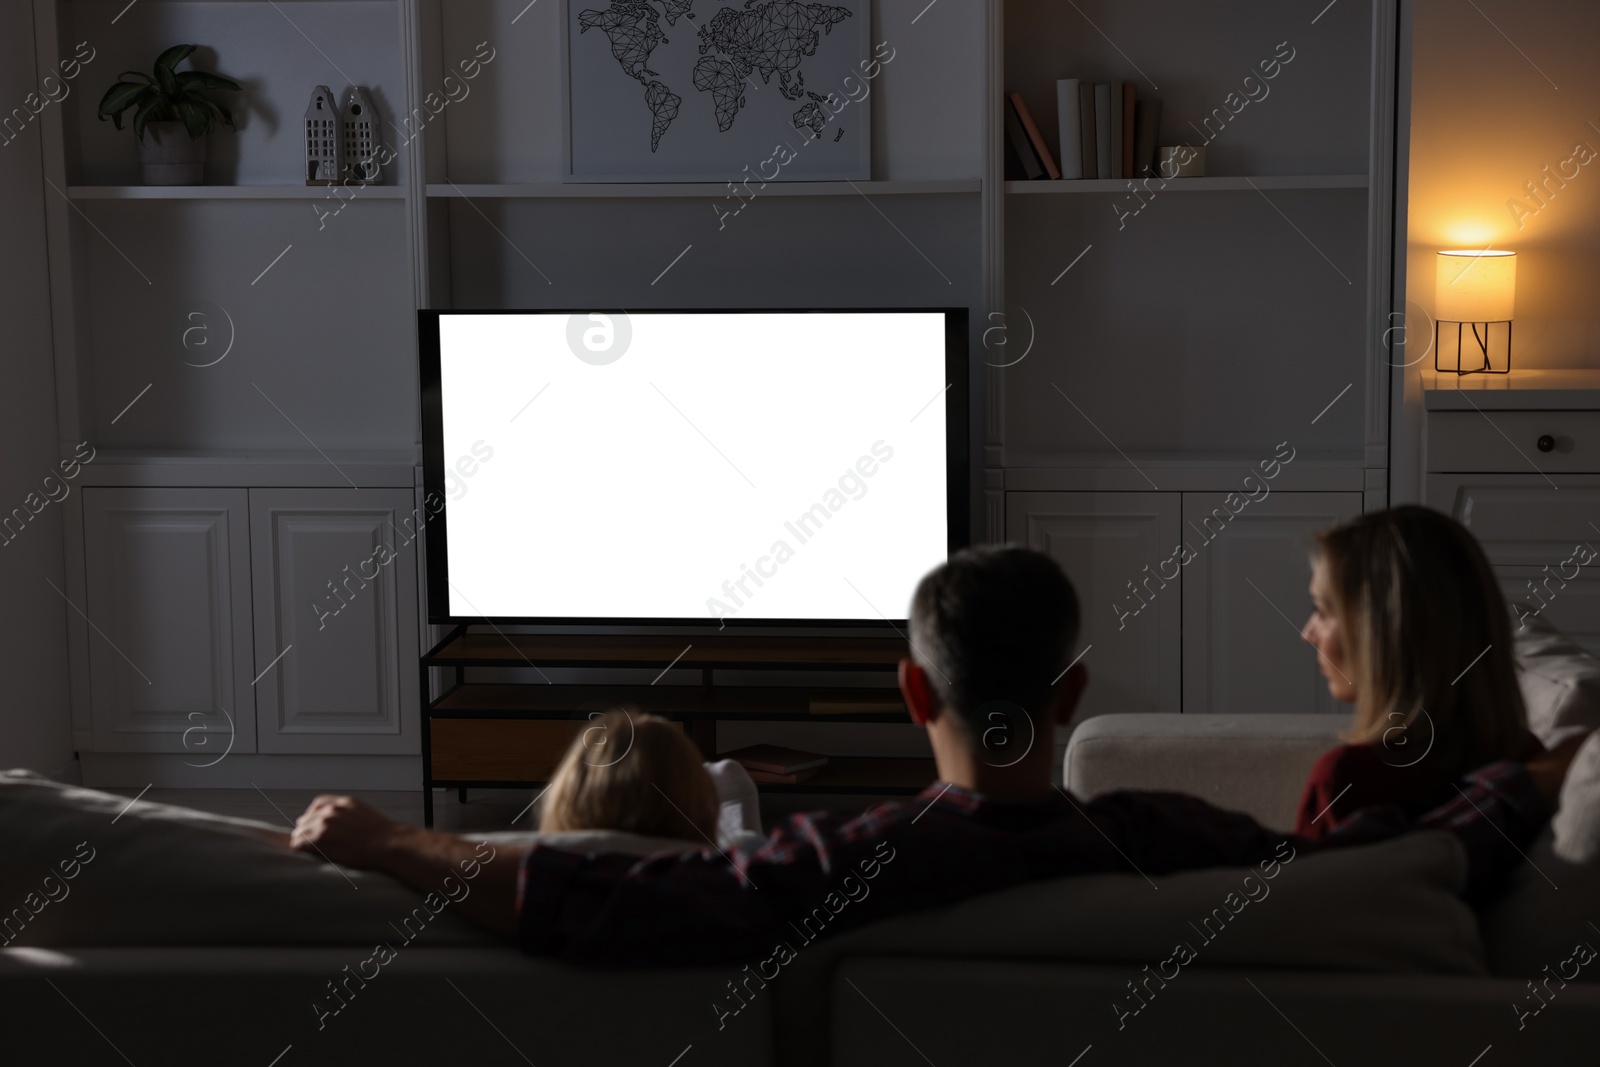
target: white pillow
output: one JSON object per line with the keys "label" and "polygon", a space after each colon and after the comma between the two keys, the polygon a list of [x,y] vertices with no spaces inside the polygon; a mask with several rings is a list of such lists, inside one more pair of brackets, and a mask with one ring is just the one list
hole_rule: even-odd
{"label": "white pillow", "polygon": [[1559,797],[1558,809],[1552,821],[1553,850],[1562,860],[1575,864],[1600,865],[1600,733],[1594,733],[1580,746],[1570,766]]}
{"label": "white pillow", "polygon": [[746,840],[749,834],[761,832],[759,793],[755,783],[743,766],[731,759],[705,763],[706,769],[713,779],[720,805],[718,830],[719,846],[727,849],[738,840]]}
{"label": "white pillow", "polygon": [[[384,875],[338,868],[308,854],[290,851],[278,840],[283,828],[143,801],[55,783],[25,771],[0,772],[0,908],[0,944],[27,946],[239,945],[400,944],[463,945],[499,944],[499,939],[454,914],[445,901],[472,891],[471,880],[464,876],[427,897]],[[515,863],[520,849],[539,839],[578,851],[654,852],[665,848],[701,848],[706,843],[674,842],[606,832],[484,835],[486,863]]]}
{"label": "white pillow", "polygon": [[1520,688],[1527,708],[1530,730],[1549,748],[1577,734],[1600,726],[1600,662],[1535,612],[1534,605],[1514,600],[1510,605]]}

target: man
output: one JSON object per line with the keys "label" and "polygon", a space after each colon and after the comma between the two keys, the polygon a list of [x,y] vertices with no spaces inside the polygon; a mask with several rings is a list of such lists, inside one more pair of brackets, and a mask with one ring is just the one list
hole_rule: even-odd
{"label": "man", "polygon": [[[1378,840],[1420,826],[1454,831],[1468,850],[1470,891],[1481,891],[1515,863],[1547,818],[1575,744],[1531,764],[1494,764],[1463,779],[1460,799],[1410,825],[1394,808],[1357,813],[1318,843],[1267,830],[1249,818],[1180,794],[1123,792],[1080,801],[1052,785],[1055,725],[1068,722],[1087,684],[1087,670],[1068,661],[1078,632],[1078,604],[1070,582],[1051,558],[1023,547],[963,550],[922,580],[913,598],[909,658],[899,665],[899,684],[911,717],[929,736],[941,780],[912,800],[881,804],[856,817],[819,813],[792,816],[763,842],[726,856],[715,849],[650,857],[569,854],[543,845],[484,864],[475,891],[457,906],[470,918],[519,942],[526,952],[593,964],[688,964],[749,960],[770,952],[776,942],[804,940],[907,911],[936,906],[1032,880],[1081,873],[1136,870],[1149,876],[1198,867],[1244,865],[1282,857],[1284,847],[1303,851]],[[297,823],[292,847],[315,850],[335,863],[385,871],[422,891],[434,890],[455,870],[477,862],[474,844],[446,834],[395,823],[349,797],[319,797]]]}

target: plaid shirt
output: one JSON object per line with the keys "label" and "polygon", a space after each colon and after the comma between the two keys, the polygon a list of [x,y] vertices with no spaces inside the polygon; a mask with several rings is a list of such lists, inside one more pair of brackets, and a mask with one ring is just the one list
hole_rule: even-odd
{"label": "plaid shirt", "polygon": [[1549,817],[1549,808],[1520,763],[1498,763],[1463,778],[1459,797],[1416,821],[1394,807],[1373,808],[1353,814],[1317,841],[1266,829],[1248,817],[1183,794],[1123,791],[1083,801],[1060,791],[1037,803],[1002,803],[953,785],[935,783],[912,801],[885,803],[852,817],[826,812],[792,815],[763,841],[733,852],[661,853],[646,857],[608,853],[580,855],[537,844],[522,859],[517,902],[520,945],[528,953],[594,965],[687,965],[745,961],[766,955],[779,940],[804,941],[906,912],[942,905],[1037,879],[1101,872],[1137,872],[1149,877],[1195,868],[1248,865],[1339,846],[1379,841],[1418,828],[1453,832],[1465,846],[1469,864],[1468,895],[1480,895],[1520,861],[1524,850]]}

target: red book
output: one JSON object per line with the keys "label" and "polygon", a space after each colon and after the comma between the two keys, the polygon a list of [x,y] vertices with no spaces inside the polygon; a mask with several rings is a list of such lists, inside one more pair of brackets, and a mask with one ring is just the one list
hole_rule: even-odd
{"label": "red book", "polygon": [[1012,92],[1010,98],[1030,142],[1050,179],[1059,180],[1062,176],[1060,169],[1053,158],[1027,105],[1020,93]]}
{"label": "red book", "polygon": [[790,775],[823,767],[828,763],[828,756],[774,745],[762,744],[747,747],[723,754],[720,758],[732,759],[752,773],[759,772],[770,775]]}

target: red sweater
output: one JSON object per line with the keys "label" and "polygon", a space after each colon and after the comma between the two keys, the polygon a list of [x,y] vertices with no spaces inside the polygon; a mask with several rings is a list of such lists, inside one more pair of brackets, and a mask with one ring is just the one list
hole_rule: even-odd
{"label": "red sweater", "polygon": [[[1385,747],[1379,743],[1345,744],[1325,752],[1313,767],[1298,806],[1294,833],[1316,840],[1331,832],[1341,821],[1361,809],[1389,805],[1397,807],[1409,818],[1417,817],[1457,798],[1454,775],[1437,759],[1416,759],[1408,754]],[[1524,759],[1544,751],[1543,745],[1529,733]]]}

